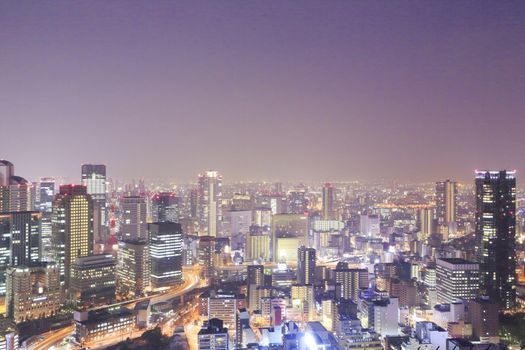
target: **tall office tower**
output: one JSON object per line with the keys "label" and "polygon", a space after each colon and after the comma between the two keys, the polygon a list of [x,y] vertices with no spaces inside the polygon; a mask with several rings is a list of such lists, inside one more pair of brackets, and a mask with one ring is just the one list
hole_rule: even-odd
{"label": "tall office tower", "polygon": [[198,334],[198,350],[229,350],[228,339],[228,329],[223,326],[223,321],[219,319],[215,318],[216,319],[211,319],[203,325]]}
{"label": "tall office tower", "polygon": [[41,257],[40,242],[41,213],[36,211],[20,211],[0,214],[0,235],[7,235],[10,239],[10,254],[9,265],[14,266],[26,265],[39,262]]}
{"label": "tall office tower", "polygon": [[516,240],[515,236],[516,214],[516,171],[503,171],[476,171],[476,252],[478,261],[480,265],[480,294],[488,296],[499,303],[504,308],[513,308],[516,303],[515,269],[516,265]]}
{"label": "tall office tower", "polygon": [[216,242],[215,237],[209,236],[203,236],[199,237],[198,250],[198,259],[199,263],[202,267],[202,274],[206,281],[207,285],[212,285],[214,281],[215,271],[215,248]]}
{"label": "tall office tower", "polygon": [[156,288],[169,286],[173,286],[182,282],[182,250],[183,246],[182,233],[182,229],[180,223],[165,222],[161,223],[152,223],[148,224],[148,229],[151,269],[151,279],[152,287]]}
{"label": "tall office tower", "polygon": [[58,265],[60,269],[61,280],[65,285],[66,289],[69,288],[70,278],[73,264],[78,257],[85,256],[93,254],[94,239],[93,226],[93,206],[91,197],[87,192],[86,187],[81,185],[62,185],[53,203],[52,228],[52,243],[54,260]]}
{"label": "tall office tower", "polygon": [[282,261],[286,262],[291,261],[295,262],[297,258],[297,249],[302,245],[308,246],[308,241],[309,221],[307,215],[297,214],[281,214],[279,215],[274,215],[272,221],[272,257],[275,262]]}
{"label": "tall office tower", "polygon": [[9,267],[7,271],[7,283],[6,306],[7,316],[18,323],[28,320],[39,319],[55,315],[59,310],[62,302],[60,290],[59,271],[58,267],[53,263],[36,263],[25,266],[17,266]]}
{"label": "tall office tower", "polygon": [[39,189],[40,198],[38,207],[42,214],[41,225],[41,232],[42,260],[47,261],[51,261],[52,259],[51,253],[52,253],[51,241],[52,231],[52,210],[55,191],[55,178],[40,178]]}
{"label": "tall office tower", "polygon": [[81,169],[81,177],[82,185],[87,186],[87,193],[91,195],[94,207],[94,234],[97,239],[105,239],[104,229],[107,225],[107,206],[106,183],[106,166],[102,164],[82,164]]}
{"label": "tall office tower", "polygon": [[222,213],[221,209],[222,189],[222,176],[216,171],[207,171],[198,175],[198,214],[200,230],[199,231],[202,236],[218,236],[219,224],[221,220]]}
{"label": "tall office tower", "polygon": [[308,248],[304,246],[298,247],[297,283],[302,285],[307,284],[314,284],[315,277],[316,257],[316,250],[313,248]]}
{"label": "tall office tower", "polygon": [[148,242],[143,239],[125,239],[118,242],[117,263],[117,285],[119,293],[126,295],[141,296],[150,285],[150,263]]}
{"label": "tall office tower", "polygon": [[258,288],[263,287],[265,283],[264,269],[264,265],[247,265],[247,279],[248,307],[250,311],[257,310],[259,305],[259,297]]}
{"label": "tall office tower", "polygon": [[487,297],[481,297],[469,303],[469,313],[472,326],[472,335],[476,338],[484,342],[499,343],[499,304],[495,301]]}
{"label": "tall office tower", "polygon": [[459,301],[475,299],[478,295],[479,291],[479,264],[456,258],[442,258],[436,260],[436,281],[437,299],[438,303],[451,303]]}
{"label": "tall office tower", "polygon": [[245,255],[245,261],[249,262],[257,260],[269,261],[271,256],[270,251],[270,231],[268,227],[264,228],[259,226],[250,226],[250,231],[246,234]]}
{"label": "tall office tower", "polygon": [[457,210],[457,182],[448,180],[436,183],[436,216],[438,227],[438,231],[442,236],[444,241],[448,241],[451,234],[454,235],[457,230],[457,224],[456,220]]}
{"label": "tall office tower", "polygon": [[340,284],[340,294],[335,297],[338,299],[352,300],[357,303],[360,289],[367,289],[369,285],[368,278],[368,270],[364,269],[351,269],[339,266],[333,271],[334,281],[336,284]]}
{"label": "tall office tower", "polygon": [[290,214],[304,214],[308,209],[308,199],[306,196],[306,189],[302,188],[293,190],[288,193],[288,209]]}
{"label": "tall office tower", "polygon": [[121,215],[120,236],[123,238],[143,238],[147,239],[146,232],[146,228],[147,224],[146,220],[147,212],[145,197],[135,196],[127,196],[120,199]]}
{"label": "tall office tower", "polygon": [[107,305],[111,304],[115,301],[116,293],[116,265],[115,260],[111,254],[98,254],[88,256],[78,257],[73,264],[70,280],[69,299],[76,307],[84,309],[102,305]]}
{"label": "tall office tower", "polygon": [[0,319],[0,349],[11,350],[19,350],[19,332],[15,322],[8,318],[3,318],[5,319]]}
{"label": "tall office tower", "polygon": [[155,194],[152,198],[152,216],[153,222],[172,222],[176,223],[179,222],[180,214],[179,205],[180,205],[178,196],[177,198],[173,192],[163,192]]}
{"label": "tall office tower", "polygon": [[22,177],[16,176],[14,174],[14,167],[11,162],[4,160],[0,160],[0,212],[29,211],[34,210],[35,198],[35,190],[33,185]]}
{"label": "tall office tower", "polygon": [[13,175],[14,177],[14,165],[10,162],[6,160],[1,160],[0,158],[0,186],[7,186],[10,184],[10,180]]}
{"label": "tall office tower", "polygon": [[433,208],[422,208],[419,210],[418,225],[420,234],[419,239],[424,242],[427,242],[429,238],[434,232],[434,212]]}
{"label": "tall office tower", "polygon": [[326,183],[322,189],[322,216],[324,220],[335,220],[336,218],[334,204],[334,188],[330,183]]}

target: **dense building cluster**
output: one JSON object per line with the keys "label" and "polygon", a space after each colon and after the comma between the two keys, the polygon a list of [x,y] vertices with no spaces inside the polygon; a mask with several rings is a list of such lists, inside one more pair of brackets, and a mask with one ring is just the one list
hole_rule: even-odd
{"label": "dense building cluster", "polygon": [[172,184],[120,181],[107,177],[105,164],[82,164],[79,184],[60,184],[60,180],[48,177],[32,182],[15,175],[14,165],[0,160],[0,294],[5,296],[6,323],[0,343],[14,349],[27,338],[15,325],[69,314],[74,325],[72,342],[78,346],[112,345],[124,338],[139,338],[144,330],[158,325],[164,333],[175,334],[181,326],[191,350],[261,349],[418,350],[488,349],[498,347],[506,341],[500,337],[500,313],[516,313],[524,308],[523,224],[515,171],[475,171],[473,186],[448,180],[427,184],[366,184],[355,182],[294,184],[257,182],[225,183],[219,171],[203,171],[193,184]]}

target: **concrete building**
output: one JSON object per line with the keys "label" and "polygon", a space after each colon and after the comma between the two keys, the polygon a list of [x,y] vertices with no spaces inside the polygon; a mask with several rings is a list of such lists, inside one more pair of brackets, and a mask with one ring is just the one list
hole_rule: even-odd
{"label": "concrete building", "polygon": [[117,288],[120,294],[138,296],[143,295],[146,289],[150,287],[150,266],[149,247],[147,241],[143,239],[126,239],[118,242],[117,261]]}
{"label": "concrete building", "polygon": [[72,267],[77,258],[93,254],[94,239],[93,220],[93,205],[91,197],[87,192],[86,187],[81,185],[64,185],[60,187],[60,192],[55,198],[53,205],[52,228],[52,240],[54,260],[60,268],[61,280],[64,284],[66,289],[69,288]]}
{"label": "concrete building", "polygon": [[62,303],[59,276],[59,268],[53,263],[35,263],[27,266],[15,266],[7,268],[7,283],[6,306],[7,316],[18,323],[24,321],[49,317],[55,315],[59,310]]}
{"label": "concrete building", "polygon": [[142,238],[147,239],[146,231],[147,225],[146,218],[147,220],[147,207],[145,198],[140,196],[127,196],[120,199],[121,215],[119,234],[121,238],[129,239]]}
{"label": "concrete building", "polygon": [[436,260],[436,283],[437,299],[438,303],[451,303],[462,300],[473,300],[479,295],[479,264],[456,258],[442,258]]}
{"label": "concrete building", "polygon": [[71,274],[69,292],[69,298],[72,303],[79,308],[85,309],[97,306],[111,304],[115,301],[116,295],[116,262],[112,255],[108,254],[98,254],[77,258],[72,267]]}

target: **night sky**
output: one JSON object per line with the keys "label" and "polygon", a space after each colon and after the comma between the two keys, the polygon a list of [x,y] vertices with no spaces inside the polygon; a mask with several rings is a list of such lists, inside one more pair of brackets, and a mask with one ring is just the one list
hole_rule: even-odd
{"label": "night sky", "polygon": [[195,180],[197,172],[213,167],[223,173],[225,180],[363,180],[432,181],[448,178],[471,182],[475,168],[511,168],[525,175],[525,2],[521,1],[117,1],[4,1],[0,1],[0,157],[14,162],[17,174],[33,180],[41,176],[62,175],[79,181],[81,162],[106,163],[109,177],[159,179],[182,181]]}

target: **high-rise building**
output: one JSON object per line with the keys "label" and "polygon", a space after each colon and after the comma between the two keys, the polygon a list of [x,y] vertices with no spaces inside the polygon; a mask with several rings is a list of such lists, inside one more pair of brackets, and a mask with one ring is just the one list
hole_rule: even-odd
{"label": "high-rise building", "polygon": [[102,164],[82,164],[81,169],[81,177],[82,185],[86,186],[88,195],[89,193],[92,198],[94,209],[94,235],[99,239],[104,239],[103,228],[107,226],[107,206],[106,183],[106,166]]}
{"label": "high-rise building", "polygon": [[445,241],[447,241],[449,235],[456,232],[457,199],[457,182],[448,180],[436,183],[436,216],[439,227]]}
{"label": "high-rise building", "polygon": [[291,291],[292,307],[299,309],[300,314],[302,314],[302,321],[308,321],[312,320],[315,314],[315,304],[314,289],[313,285],[308,284],[308,285],[295,284],[291,286]]}
{"label": "high-rise building", "polygon": [[182,229],[180,223],[164,222],[162,223],[152,223],[148,224],[148,229],[151,269],[151,279],[152,287],[156,288],[176,285],[182,282],[182,250],[183,246],[182,233]]}
{"label": "high-rise building", "polygon": [[120,236],[126,239],[143,238],[147,239],[146,232],[146,228],[147,224],[146,220],[147,216],[147,211],[145,198],[140,196],[127,196],[120,199],[121,213]]}
{"label": "high-rise building", "polygon": [[338,300],[339,299],[352,300],[356,303],[358,300],[359,292],[361,289],[365,289],[369,287],[368,276],[368,270],[364,269],[352,269],[341,267],[337,267],[333,272],[334,276],[334,282],[340,285],[340,294],[336,296]]}
{"label": "high-rise building", "polygon": [[316,257],[316,250],[313,248],[309,248],[304,246],[298,247],[297,274],[297,283],[302,285],[309,284],[314,284],[315,277]]}
{"label": "high-rise building", "polygon": [[203,236],[199,237],[198,250],[198,261],[202,268],[202,274],[206,281],[208,285],[212,284],[214,280],[215,274],[215,250],[216,242],[215,237],[209,236]]}
{"label": "high-rise building", "polygon": [[219,319],[215,318],[216,319],[211,319],[206,323],[202,327],[198,334],[198,350],[229,350],[228,339],[228,329],[223,326],[223,321]]}
{"label": "high-rise building", "polygon": [[10,184],[10,180],[13,175],[14,177],[14,165],[10,162],[6,160],[1,160],[0,158],[0,186],[7,186]]}
{"label": "high-rise building", "polygon": [[436,279],[437,301],[440,303],[453,303],[458,301],[475,299],[478,295],[479,291],[479,264],[456,258],[442,258],[436,260]]}
{"label": "high-rise building", "polygon": [[53,202],[55,194],[55,178],[40,178],[39,187],[39,192],[40,196],[38,208],[42,214],[41,225],[41,232],[42,260],[47,261],[52,261],[52,246],[51,242],[52,234],[52,214]]}
{"label": "high-rise building", "polygon": [[17,266],[30,264],[39,262],[41,257],[40,242],[41,213],[36,211],[21,211],[17,212],[13,212],[0,214],[0,234],[9,236],[10,242],[10,257],[9,262],[11,266]]}
{"label": "high-rise building", "polygon": [[324,220],[335,220],[336,218],[335,214],[334,201],[334,188],[330,183],[326,183],[322,189],[322,216]]}
{"label": "high-rise building", "polygon": [[515,269],[516,265],[516,240],[515,236],[516,224],[516,171],[507,171],[476,171],[476,252],[478,261],[480,265],[480,294],[488,296],[495,301],[499,302],[503,308],[512,308],[516,303]]}
{"label": "high-rise building", "polygon": [[210,171],[212,170],[199,174],[198,179],[198,207],[197,209],[200,229],[199,230],[201,236],[217,236],[219,232],[222,215],[221,205],[222,193],[222,176],[216,171]]}
{"label": "high-rise building", "polygon": [[54,261],[57,263],[60,269],[61,280],[68,289],[73,265],[77,258],[93,254],[94,239],[93,224],[93,206],[91,197],[87,192],[86,187],[81,185],[62,185],[53,203],[52,230],[52,241]]}
{"label": "high-rise building", "polygon": [[115,301],[116,293],[116,265],[115,260],[111,254],[98,254],[94,255],[78,257],[73,264],[71,272],[69,292],[69,299],[76,307],[83,308],[89,308],[102,305],[107,305],[111,304]]}
{"label": "high-rise building", "polygon": [[427,242],[429,238],[434,232],[434,208],[421,208],[419,211],[419,216],[418,220],[420,236],[420,241]]}
{"label": "high-rise building", "polygon": [[148,242],[143,239],[125,239],[118,242],[117,263],[117,285],[119,292],[125,295],[130,294],[136,296],[143,295],[145,291],[150,285],[150,263]]}
{"label": "high-rise building", "polygon": [[264,286],[265,282],[264,269],[264,265],[247,265],[247,287],[248,299],[247,297],[248,304],[248,308],[252,311],[257,310],[259,305],[259,296],[258,289]]}
{"label": "high-rise building", "polygon": [[153,222],[179,222],[180,214],[180,199],[172,192],[161,192],[155,194],[152,198],[152,216]]}
{"label": "high-rise building", "polygon": [[6,160],[0,160],[0,212],[30,211],[34,210],[35,202],[35,190],[33,184],[21,177],[14,174],[14,165],[10,162]]}
{"label": "high-rise building", "polygon": [[18,323],[23,321],[48,317],[56,314],[60,310],[61,301],[59,275],[58,267],[53,263],[36,263],[26,266],[17,266],[9,267],[7,271],[7,283],[6,306],[7,316]]}

